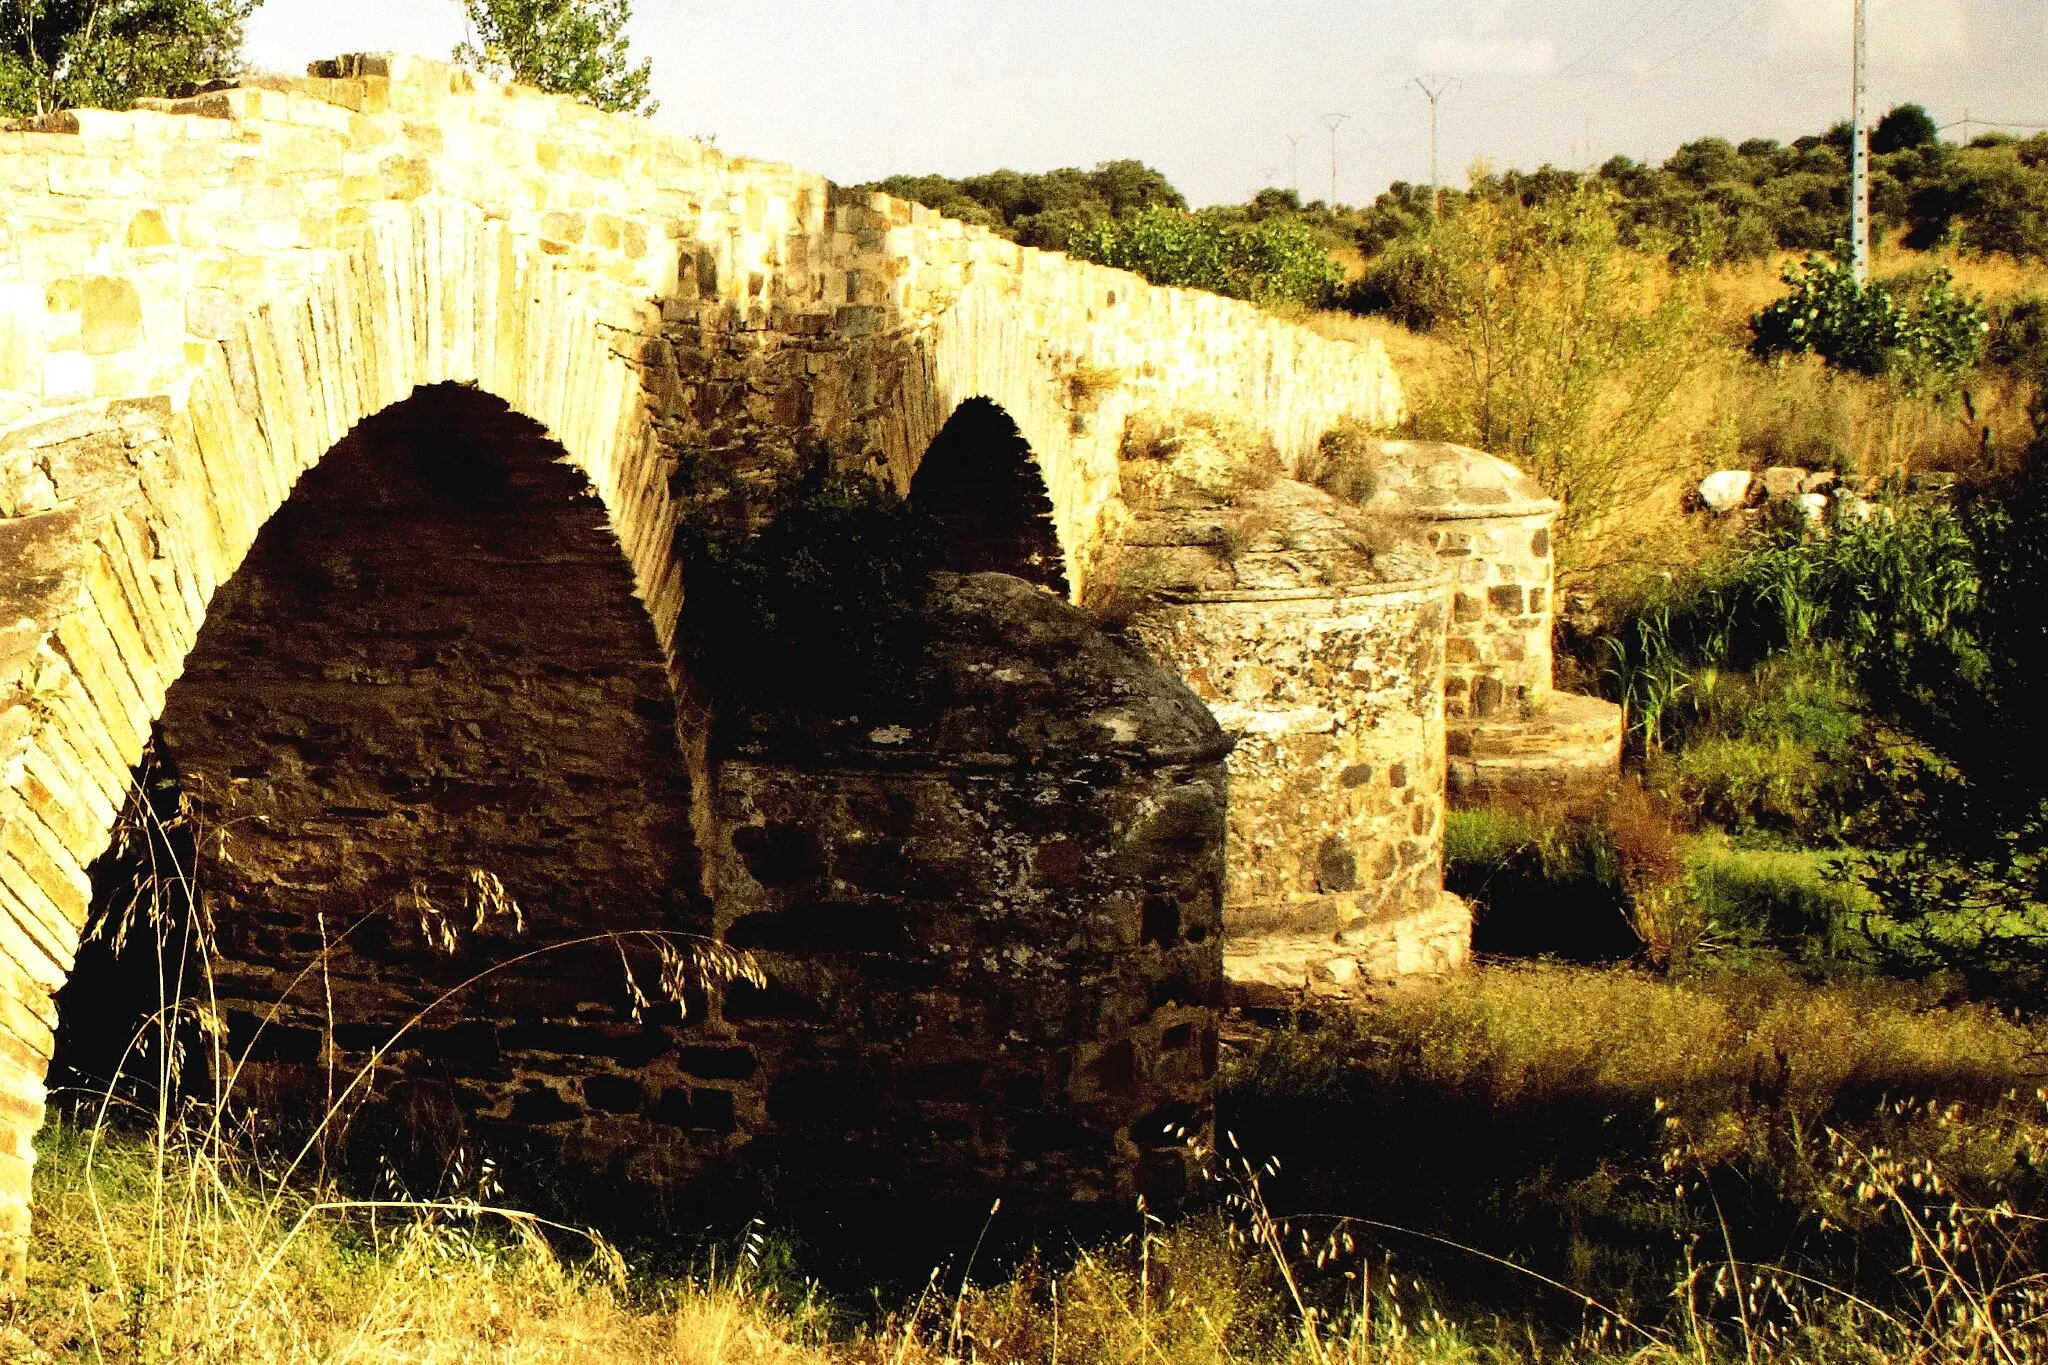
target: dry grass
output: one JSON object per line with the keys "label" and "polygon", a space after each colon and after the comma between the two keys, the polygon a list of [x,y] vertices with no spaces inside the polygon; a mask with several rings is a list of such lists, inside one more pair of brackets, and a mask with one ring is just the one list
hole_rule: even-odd
{"label": "dry grass", "polygon": [[1759,1073],[1789,1072],[1782,1097],[1810,1120],[1821,1121],[1848,1091],[1992,1102],[2048,1078],[2043,1032],[1986,1006],[1948,1006],[1893,981],[1809,986],[1775,974],[1712,975],[1672,981],[1641,972],[1526,966],[1489,968],[1454,984],[1401,991],[1373,1008],[1372,1026],[1409,1041],[1408,1066],[1447,1087],[1481,1086],[1503,1104],[1569,1095],[1597,1095],[1616,1105],[1662,1101],[1710,1127],[1751,1110],[1751,1087]]}
{"label": "dry grass", "polygon": [[167,1142],[57,1123],[40,1135],[29,1293],[0,1339],[0,1359],[132,1362],[526,1362],[530,1361],[779,1363],[815,1360],[816,1315],[751,1283],[746,1269],[669,1282],[650,1292],[630,1289],[623,1263],[608,1246],[471,1202],[363,1201],[280,1188],[180,1130]]}
{"label": "dry grass", "polygon": [[1455,378],[1460,365],[1455,350],[1441,339],[1408,328],[1383,317],[1336,311],[1319,311],[1300,316],[1300,323],[1319,336],[1361,345],[1376,341],[1386,348],[1390,361],[1403,384],[1410,408]]}
{"label": "dry grass", "polygon": [[[56,1125],[42,1135],[31,1290],[0,1336],[0,1360],[658,1362],[710,1365],[1231,1362],[1247,1365],[1448,1365],[1452,1362],[1714,1362],[2034,1360],[2042,1344],[2030,1214],[2022,1199],[1999,1213],[1983,1197],[1989,1181],[2048,1159],[2048,1123],[2026,1089],[2041,1071],[2042,1032],[1985,1009],[1941,1007],[1896,986],[1811,988],[1770,976],[1672,981],[1630,972],[1498,967],[1403,991],[1313,1034],[1274,1034],[1232,1089],[1288,1141],[1314,1127],[1297,1121],[1305,1103],[1344,1133],[1342,1150],[1288,1155],[1353,1188],[1404,1187],[1450,1210],[1440,1230],[1473,1249],[1418,1258],[1417,1240],[1334,1198],[1291,1216],[1268,1201],[1280,1168],[1224,1151],[1209,1158],[1220,1198],[1171,1225],[1137,1207],[1121,1240],[1047,1251],[978,1281],[948,1268],[910,1303],[828,1312],[811,1289],[775,1289],[756,1240],[703,1273],[639,1279],[605,1245],[466,1202],[375,1206],[283,1189],[205,1145]],[[1800,1280],[1801,1266],[1733,1250],[1754,1231],[1735,1222],[1728,1247],[1665,1240],[1649,1297],[1628,1303],[1602,1288],[1598,1257],[1553,1272],[1521,1246],[1467,1218],[1431,1182],[1457,1179],[1477,1198],[1574,1208],[1573,1224],[1593,1229],[1625,1205],[1705,1209],[1717,1189],[1732,1222],[1744,1216],[1727,1173],[1761,1185],[1784,1184],[1790,1131],[1809,1158],[1799,1188],[1876,1267],[1921,1266],[1886,1303]],[[1472,1119],[1486,1110],[1522,1138],[1613,1149],[1594,1176],[1575,1179],[1549,1155],[1535,1165]],[[1460,1281],[1482,1272],[1523,1285],[1558,1312],[1489,1308]],[[1393,1162],[1373,1134],[1390,1123],[1429,1155]],[[1377,1122],[1356,1107],[1359,1085],[1403,1100]],[[1451,1117],[1483,1145],[1469,1153],[1441,1123]],[[957,1267],[962,1248],[930,1249]]]}
{"label": "dry grass", "polygon": [[[1699,344],[1675,382],[1650,434],[1630,454],[1626,515],[1589,518],[1566,566],[1568,578],[1602,591],[1714,552],[1722,529],[1684,511],[1686,494],[1711,469],[1789,464],[1872,475],[1932,470],[1963,471],[2009,463],[2032,435],[2029,381],[2011,372],[1985,366],[1955,395],[1936,397],[1908,392],[1890,380],[1833,372],[1811,359],[1764,366],[1746,355],[1748,317],[1784,291],[1780,273],[1793,254],[1774,259],[1718,268],[1697,276]],[[1414,435],[1458,435],[1455,415],[1471,402],[1472,369],[1445,337],[1414,332],[1384,318],[1328,312],[1305,316],[1303,323],[1326,338],[1384,344],[1405,387]],[[1992,258],[1908,251],[1892,243],[1878,253],[1878,275],[1948,268],[1963,292],[1981,294],[1993,306],[2029,296],[2048,296],[2048,267]]]}
{"label": "dry grass", "polygon": [[1133,414],[1126,425],[1120,453],[1126,497],[1157,498],[1175,484],[1189,486],[1228,504],[1250,492],[1272,486],[1283,472],[1281,457],[1271,437],[1230,412],[1200,410],[1165,413],[1147,409]]}

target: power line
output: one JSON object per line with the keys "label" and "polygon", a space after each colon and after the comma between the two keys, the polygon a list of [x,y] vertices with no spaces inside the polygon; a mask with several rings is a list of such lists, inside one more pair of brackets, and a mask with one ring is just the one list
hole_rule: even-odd
{"label": "power line", "polygon": [[1637,79],[1655,73],[1678,59],[1694,51],[1755,11],[1764,0],[1748,0],[1719,24],[1715,25],[1634,75]]}
{"label": "power line", "polygon": [[[1499,107],[1516,102],[1575,71],[1597,54],[1619,41],[1630,27],[1661,0],[1645,0],[1604,37],[1590,45],[1559,67],[1537,79],[1516,93],[1487,103],[1486,107]],[[1693,4],[1696,0],[1681,0],[1679,5],[1650,28],[1647,32],[1654,33]]]}
{"label": "power line", "polygon": [[1967,114],[1966,118],[1937,126],[1937,131],[1944,131],[1957,127],[1983,126],[1989,128],[2048,129],[2048,122],[2040,122],[2005,120],[1994,120]]}

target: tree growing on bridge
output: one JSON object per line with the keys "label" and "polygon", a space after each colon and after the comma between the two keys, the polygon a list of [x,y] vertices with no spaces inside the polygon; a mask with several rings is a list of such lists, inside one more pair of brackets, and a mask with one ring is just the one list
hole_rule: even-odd
{"label": "tree growing on bridge", "polygon": [[569,95],[604,110],[648,117],[658,106],[649,94],[651,60],[630,63],[630,42],[624,30],[632,14],[629,0],[464,0],[476,39],[457,45],[454,60],[553,93]]}
{"label": "tree growing on bridge", "polygon": [[137,98],[175,96],[203,83],[239,74],[243,25],[260,0],[7,0],[0,4],[0,116],[33,116],[68,107],[129,108]]}

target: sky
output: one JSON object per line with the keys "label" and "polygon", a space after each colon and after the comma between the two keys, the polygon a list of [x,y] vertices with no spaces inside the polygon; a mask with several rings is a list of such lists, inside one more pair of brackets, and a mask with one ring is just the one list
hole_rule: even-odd
{"label": "sky", "polygon": [[[764,0],[724,6],[693,0],[635,0],[631,32],[637,54],[652,59],[657,124],[750,156],[791,162],[848,184],[900,173],[971,174],[1002,167],[1031,171],[1132,156],[1158,167],[1196,204],[1243,201],[1261,187],[1298,188],[1306,199],[1330,195],[1333,159],[1339,201],[1366,203],[1392,180],[1429,181],[1430,105],[1414,78],[1441,81],[1438,166],[1444,183],[1461,183],[1471,165],[1591,167],[1618,153],[1655,161],[1696,136],[1795,138],[1849,114],[1852,0],[1530,0],[1510,5],[1444,0],[1010,0]],[[2048,0],[1868,0],[1872,113],[1910,99],[1926,106],[1952,137],[1999,120],[2048,126]],[[289,70],[340,52],[397,50],[444,58],[468,30],[459,0],[266,0],[249,24],[249,58],[262,69]]]}

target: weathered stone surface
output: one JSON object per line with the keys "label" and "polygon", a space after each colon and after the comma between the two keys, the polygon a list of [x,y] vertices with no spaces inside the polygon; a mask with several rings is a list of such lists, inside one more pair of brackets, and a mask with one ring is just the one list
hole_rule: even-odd
{"label": "weathered stone surface", "polygon": [[1374,493],[1366,509],[1391,522],[1415,522],[1452,577],[1456,594],[1446,670],[1446,714],[1453,724],[1468,718],[1485,718],[1540,701],[1551,687],[1551,593],[1554,565],[1551,529],[1559,505],[1510,462],[1469,448],[1441,442],[1382,441]]}
{"label": "weathered stone surface", "polygon": [[1764,470],[1759,477],[1766,498],[1773,500],[1789,500],[1797,497],[1803,490],[1809,471],[1799,467],[1785,466],[1774,466]]}
{"label": "weathered stone surface", "polygon": [[740,712],[716,739],[711,869],[723,938],[757,953],[783,997],[772,1007],[726,1019],[774,1080],[761,1107],[742,1106],[742,1128],[789,1170],[832,1168],[910,1195],[1002,1196],[1019,1209],[1175,1197],[1191,1176],[1172,1130],[1207,1125],[1221,987],[1226,737],[1192,693],[1140,650],[1105,635],[1090,616],[1016,577],[987,573],[941,577],[928,614],[934,631],[916,687],[892,722]]}
{"label": "weathered stone surface", "polygon": [[[690,832],[691,778],[680,746],[667,667],[599,502],[540,429],[486,396],[452,386],[423,393],[363,424],[307,473],[213,604],[161,716],[161,749],[178,771],[198,823],[199,878],[220,945],[212,992],[227,1025],[230,1055],[247,1057],[234,1097],[286,1131],[326,1110],[330,1065],[343,1086],[383,1048],[366,1093],[344,1106],[334,1132],[374,1143],[410,1181],[433,1180],[456,1150],[485,1154],[508,1133],[571,1153],[586,1172],[676,1177],[683,1136],[645,1117],[678,1085],[677,1049],[696,1037],[667,1009],[636,1006],[632,975],[658,980],[660,947],[712,932]],[[478,877],[500,886],[511,904],[490,904]],[[435,1115],[433,1123],[399,1124],[401,1112]]]}
{"label": "weathered stone surface", "polygon": [[[1443,665],[1448,579],[1425,548],[1313,488],[1283,480],[1227,505],[1182,487],[1137,512],[1113,563],[1132,633],[1186,679],[1238,741],[1231,757],[1229,881],[1225,917],[1233,982],[1294,974],[1307,962],[1343,959],[1372,976],[1446,969],[1466,960],[1470,913],[1442,892]],[[1464,934],[1441,931],[1445,914],[1463,914]],[[1339,941],[1364,945],[1364,952],[1341,953]]]}
{"label": "weathered stone surface", "polygon": [[1609,791],[1618,775],[1624,722],[1620,708],[1607,700],[1552,690],[1540,705],[1526,714],[1471,722],[1455,728],[1449,738],[1448,783],[1451,800],[1466,806],[1506,801],[1548,806],[1569,805]]}
{"label": "weathered stone surface", "polygon": [[[1044,477],[1067,580],[1078,590],[1119,522],[1117,452],[1130,411],[1217,408],[1241,413],[1291,459],[1346,413],[1385,425],[1401,416],[1401,392],[1381,349],[1327,341],[1246,305],[1029,250],[881,196],[855,196],[791,168],[729,156],[636,122],[413,58],[370,56],[325,63],[308,80],[274,79],[118,114],[82,111],[0,141],[0,516],[7,519],[9,602],[0,685],[0,930],[0,1144],[17,1162],[0,1169],[0,1238],[18,1271],[53,989],[67,970],[113,809],[211,605],[296,482],[359,422],[429,384],[473,383],[547,429],[596,491],[670,669],[682,586],[674,544],[707,468],[741,491],[775,482],[797,444],[822,441],[906,488],[929,441],[964,399],[985,394],[1014,418]],[[695,1122],[724,1118],[719,1085],[679,1085],[650,1103]],[[625,1103],[624,1078],[577,1102],[597,1127]],[[10,523],[44,515],[76,516],[75,556],[50,543],[52,523]]]}
{"label": "weathered stone surface", "polygon": [[1576,800],[1605,790],[1619,773],[1622,731],[1620,709],[1605,700],[1555,693],[1552,684],[1552,629],[1555,610],[1552,525],[1559,508],[1529,477],[1507,462],[1474,450],[1444,443],[1383,441],[1377,489],[1367,508],[1390,522],[1417,522],[1454,579],[1454,603],[1446,646],[1445,699],[1449,794],[1458,802]]}

